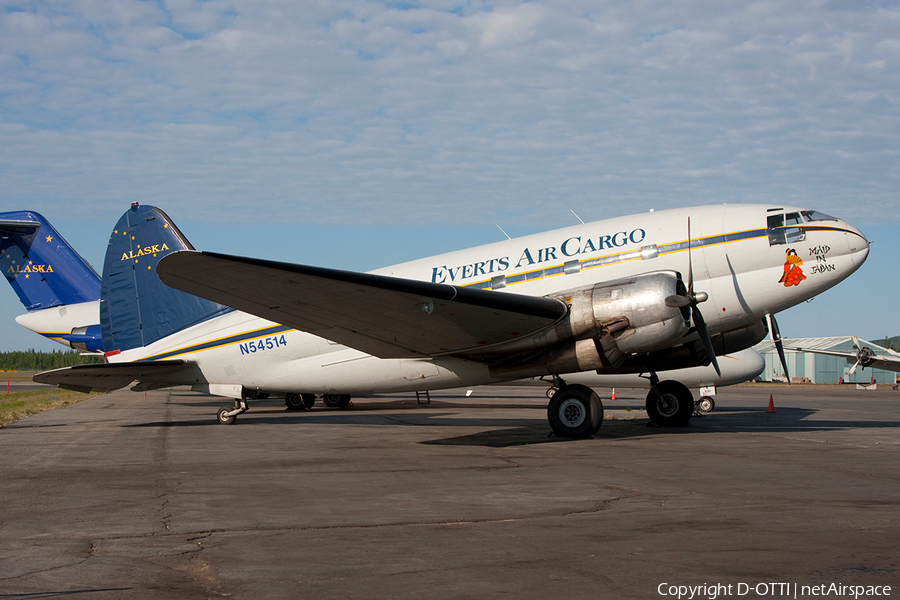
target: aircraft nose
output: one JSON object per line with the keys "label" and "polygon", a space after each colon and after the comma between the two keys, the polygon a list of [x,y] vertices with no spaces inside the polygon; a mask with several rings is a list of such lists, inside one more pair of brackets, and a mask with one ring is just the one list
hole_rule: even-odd
{"label": "aircraft nose", "polygon": [[861,266],[865,261],[869,252],[869,242],[863,233],[857,228],[850,224],[845,222],[851,258],[855,267]]}

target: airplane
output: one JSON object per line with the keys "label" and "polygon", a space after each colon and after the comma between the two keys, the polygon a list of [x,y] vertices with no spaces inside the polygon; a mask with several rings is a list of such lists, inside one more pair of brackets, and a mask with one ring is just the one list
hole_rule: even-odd
{"label": "airplane", "polygon": [[[278,394],[295,395],[302,401],[316,393],[338,405],[349,403],[352,394],[435,390],[586,371],[602,373],[649,373],[648,417],[659,426],[687,426],[695,403],[688,387],[674,380],[659,380],[658,371],[711,364],[719,371],[717,356],[752,347],[766,336],[775,313],[813,297],[844,279],[864,264],[870,244],[862,233],[847,222],[810,209],[766,205],[725,205],[666,210],[598,221],[499,242],[362,273],[194,250],[172,220],[159,208],[134,204],[120,219],[110,237],[101,282],[100,323],[107,364],[74,366],[36,374],[34,380],[80,391],[120,389],[136,381],[135,392],[187,384],[197,391],[234,398],[234,405],[219,408],[218,422],[231,425],[252,399]],[[602,422],[602,401],[591,388],[560,379],[546,411],[552,431],[560,437],[583,438],[595,434]]]}
{"label": "airplane", "polygon": [[[28,313],[17,318],[20,324],[40,335],[86,354],[103,354],[99,323],[100,277],[63,238],[45,217],[34,211],[0,213],[0,264],[7,279],[19,296]],[[666,378],[679,381],[690,387],[722,387],[749,380],[758,375],[764,369],[764,359],[753,350],[747,349],[734,354],[722,366],[721,376],[710,367],[690,367],[669,372]],[[636,375],[602,375],[577,373],[565,376],[576,383],[592,386],[649,387],[648,381]],[[304,399],[296,394],[285,394],[285,405],[292,410],[311,408],[316,399],[309,396]],[[329,397],[327,401],[330,406],[341,404]],[[72,289],[81,290],[78,295],[66,292]],[[709,405],[711,399],[705,397],[701,400]]]}
{"label": "airplane", "polygon": [[102,353],[102,339],[98,316],[99,312],[101,281],[95,270],[75,251],[43,216],[34,211],[0,212],[0,268],[28,312],[15,318],[19,324],[53,341],[86,353]]}
{"label": "airplane", "polygon": [[[900,353],[888,348],[884,348],[871,342],[866,342],[869,346],[863,346],[858,337],[852,336],[855,352],[845,352],[785,346],[785,349],[801,352],[807,352],[842,357],[853,365],[849,371],[850,375],[854,375],[858,367],[870,367],[897,372],[900,372]],[[888,354],[876,354],[870,346],[875,346]]]}

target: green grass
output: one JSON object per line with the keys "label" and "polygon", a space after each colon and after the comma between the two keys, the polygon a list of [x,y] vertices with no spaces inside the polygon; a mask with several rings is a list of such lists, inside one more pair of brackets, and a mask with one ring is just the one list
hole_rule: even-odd
{"label": "green grass", "polygon": [[5,388],[0,394],[0,428],[22,418],[45,411],[63,407],[97,395],[99,394],[88,394],[60,389],[45,389],[31,391],[15,392],[5,395]]}

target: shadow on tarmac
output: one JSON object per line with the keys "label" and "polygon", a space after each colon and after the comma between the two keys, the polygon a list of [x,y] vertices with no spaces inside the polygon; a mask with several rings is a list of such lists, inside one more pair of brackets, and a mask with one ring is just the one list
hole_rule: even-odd
{"label": "shadow on tarmac", "polygon": [[[508,447],[550,443],[580,441],[553,436],[544,417],[546,406],[533,401],[521,403],[446,402],[443,397],[429,405],[418,405],[408,400],[360,403],[341,410],[317,407],[307,411],[286,411],[266,400],[267,405],[251,405],[251,410],[237,418],[237,425],[267,424],[272,425],[324,425],[403,426],[453,429],[464,428],[482,428],[503,423],[504,427],[479,431],[475,433],[421,441],[427,445]],[[900,428],[900,421],[844,420],[819,421],[810,419],[819,411],[799,408],[781,408],[775,413],[768,413],[758,407],[728,407],[717,408],[714,412],[693,419],[686,428],[662,428],[654,426],[645,418],[606,421],[594,437],[598,439],[631,439],[664,434],[755,433],[787,433],[829,431],[854,428]],[[459,417],[458,407],[470,410],[525,409],[541,411],[541,418],[500,419],[488,417]],[[209,419],[154,422],[125,425],[136,428],[159,427],[220,427],[211,411]],[[220,405],[219,401],[183,402],[194,407],[212,407]],[[624,406],[606,406],[607,410],[624,410]]]}

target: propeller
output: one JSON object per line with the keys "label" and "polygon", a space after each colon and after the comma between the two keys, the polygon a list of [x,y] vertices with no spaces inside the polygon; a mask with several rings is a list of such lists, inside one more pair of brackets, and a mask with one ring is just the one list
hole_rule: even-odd
{"label": "propeller", "polygon": [[857,352],[857,362],[849,369],[849,374],[853,375],[859,366],[866,367],[873,362],[875,355],[874,351],[867,347],[861,347],[861,346],[857,337],[853,335],[854,347]]}
{"label": "propeller", "polygon": [[788,384],[790,384],[790,378],[785,356],[783,344],[779,329],[777,323],[773,314],[766,314],[766,317],[771,338],[777,350]]}
{"label": "propeller", "polygon": [[665,304],[670,307],[684,308],[690,306],[692,322],[702,342],[707,355],[710,359],[718,375],[722,376],[720,370],[707,326],[697,305],[707,300],[709,295],[705,292],[694,292],[691,252],[690,216],[687,221],[688,281],[684,294],[676,294],[665,298]]}

